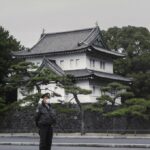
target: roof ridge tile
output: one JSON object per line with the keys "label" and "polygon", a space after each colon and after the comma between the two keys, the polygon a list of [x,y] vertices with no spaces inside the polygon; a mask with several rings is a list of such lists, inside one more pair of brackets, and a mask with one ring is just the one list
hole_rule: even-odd
{"label": "roof ridge tile", "polygon": [[94,28],[90,27],[92,28],[86,28],[74,30],[62,31],[58,32],[44,33],[44,35],[48,35],[61,34],[69,33],[76,32],[84,31],[88,30],[92,30]]}

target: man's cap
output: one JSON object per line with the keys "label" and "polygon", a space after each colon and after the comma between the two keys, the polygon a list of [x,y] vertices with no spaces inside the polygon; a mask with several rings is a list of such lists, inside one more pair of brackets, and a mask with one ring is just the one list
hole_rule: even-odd
{"label": "man's cap", "polygon": [[50,98],[50,93],[46,93],[42,95],[41,98],[47,97]]}

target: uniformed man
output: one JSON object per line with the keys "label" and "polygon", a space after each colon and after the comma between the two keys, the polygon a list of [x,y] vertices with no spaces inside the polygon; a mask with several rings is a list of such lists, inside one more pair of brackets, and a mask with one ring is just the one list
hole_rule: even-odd
{"label": "uniformed man", "polygon": [[56,123],[56,119],[54,111],[51,106],[50,101],[51,95],[48,93],[44,93],[46,94],[43,94],[41,98],[42,98],[42,103],[38,105],[36,112],[35,120],[36,124],[36,125],[39,129],[40,140],[39,149],[40,150],[51,150],[52,141],[53,135],[53,130],[52,125]]}

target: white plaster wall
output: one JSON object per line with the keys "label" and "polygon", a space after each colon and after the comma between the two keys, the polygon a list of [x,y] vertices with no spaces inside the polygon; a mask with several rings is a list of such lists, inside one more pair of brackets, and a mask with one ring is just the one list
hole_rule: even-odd
{"label": "white plaster wall", "polygon": [[[61,67],[64,70],[70,70],[83,69],[87,68],[88,69],[104,72],[113,73],[113,61],[109,60],[102,59],[86,56],[86,54],[84,53],[80,53],[78,54],[74,54],[55,56],[49,57],[50,59],[55,60],[56,60],[57,65]],[[40,66],[42,62],[42,58],[43,60],[42,56],[41,58],[27,58],[26,61],[31,62],[38,66]],[[101,60],[105,62],[105,69],[100,68],[100,62]],[[90,65],[90,59],[96,60],[95,61],[95,65],[94,67]],[[62,65],[61,66],[60,61],[64,60],[62,61],[64,61]],[[76,64],[77,60],[78,58],[78,64]],[[72,60],[72,64],[69,63],[71,63],[70,61]]]}
{"label": "white plaster wall", "polygon": [[[57,65],[59,66],[64,70],[72,70],[81,69],[85,69],[87,67],[86,64],[86,54],[84,53],[78,53],[80,54],[76,53],[78,54],[70,54],[55,56],[49,57],[50,59],[55,60]],[[31,62],[38,66],[40,66],[42,62],[42,58],[43,60],[42,56],[41,58],[27,58],[26,61]],[[62,61],[64,61],[63,65],[60,64],[60,61],[64,60]],[[70,63],[71,59],[72,60],[73,60],[71,65]]]}
{"label": "white plaster wall", "polygon": [[[69,54],[57,56],[51,57],[49,58],[56,60],[57,65],[58,65],[64,70],[71,70],[82,69],[86,68],[86,54],[82,53],[78,53],[80,54],[71,54],[67,55]],[[60,63],[61,60],[64,60],[64,64],[62,66]],[[72,65],[70,64],[70,60],[74,60],[72,62]],[[78,64],[76,64],[77,58],[78,60]]]}
{"label": "white plaster wall", "polygon": [[[86,58],[86,64],[88,65],[86,65],[88,69],[94,70],[97,71],[105,72],[109,73],[113,73],[113,61],[109,60],[102,59],[88,56]],[[100,62],[101,60],[105,62],[105,69],[100,68]],[[93,68],[93,64],[91,67],[90,60],[90,59],[95,60],[95,65]]]}
{"label": "white plaster wall", "polygon": [[87,80],[81,80],[77,82],[76,85],[85,89],[90,90],[90,88],[89,81]]}
{"label": "white plaster wall", "polygon": [[112,62],[110,61],[106,61],[106,72],[113,73],[113,60]]}
{"label": "white plaster wall", "polygon": [[[96,98],[101,96],[101,89],[100,91],[101,87],[101,86],[97,84],[90,84],[90,90],[93,92],[90,94],[90,98],[92,102],[97,102],[97,99]],[[94,85],[95,89],[94,91],[93,87]]]}
{"label": "white plaster wall", "polygon": [[[82,103],[91,103],[94,102],[90,99],[90,95],[78,95],[79,101]],[[76,104],[76,103],[75,99],[74,99],[72,94],[67,94],[65,97],[65,101],[63,102],[70,102]]]}

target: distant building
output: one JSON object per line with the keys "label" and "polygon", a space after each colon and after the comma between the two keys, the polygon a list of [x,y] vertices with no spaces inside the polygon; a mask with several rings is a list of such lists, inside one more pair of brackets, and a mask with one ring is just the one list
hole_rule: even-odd
{"label": "distant building", "polygon": [[[50,69],[59,75],[68,74],[74,75],[77,81],[77,85],[82,88],[92,90],[92,94],[88,95],[80,95],[79,98],[82,103],[89,103],[96,102],[96,98],[101,95],[101,88],[108,83],[115,81],[124,82],[130,82],[130,79],[117,75],[113,73],[113,60],[123,57],[125,55],[109,50],[103,38],[100,30],[98,26],[97,26],[93,28],[62,32],[42,34],[40,40],[28,51],[21,51],[14,54],[15,58],[25,58],[27,62],[32,62],[36,65],[40,67],[46,67]],[[70,95],[66,95],[63,89],[55,88],[62,96],[61,100],[69,101]],[[47,88],[54,90],[55,85],[55,84],[51,85],[43,85],[43,88],[45,88],[45,92]],[[18,89],[18,99],[21,99],[23,97]],[[53,102],[57,102],[56,98]]]}

